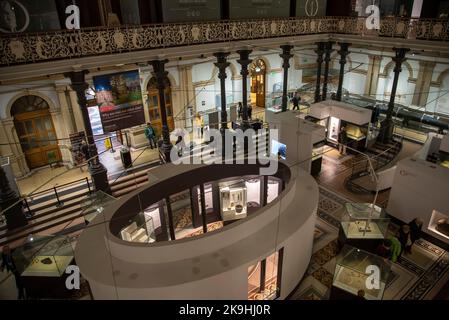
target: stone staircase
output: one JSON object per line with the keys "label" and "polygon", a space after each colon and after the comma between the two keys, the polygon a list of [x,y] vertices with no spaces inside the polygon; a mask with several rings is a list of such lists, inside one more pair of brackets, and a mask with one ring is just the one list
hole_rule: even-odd
{"label": "stone staircase", "polygon": [[[65,229],[74,227],[80,225],[80,227],[84,226],[84,215],[93,212],[93,210],[82,212],[81,203],[91,191],[92,185],[90,180],[88,185],[85,179],[80,182],[57,187],[58,201],[54,189],[49,189],[27,198],[28,208],[24,208],[26,213],[29,209],[33,215],[28,218],[28,225],[11,230],[8,230],[5,224],[0,226],[0,247],[6,244],[26,238],[30,234],[35,234],[44,232],[53,233],[61,233]],[[133,168],[127,171],[122,176],[109,179],[113,197],[119,197],[128,193],[148,182],[147,172],[159,164],[157,161],[135,169]]]}

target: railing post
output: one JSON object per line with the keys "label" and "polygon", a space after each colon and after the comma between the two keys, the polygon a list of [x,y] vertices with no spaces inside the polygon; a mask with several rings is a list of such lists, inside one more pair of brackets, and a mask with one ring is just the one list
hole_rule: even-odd
{"label": "railing post", "polygon": [[91,194],[92,191],[91,190],[89,181],[88,177],[84,178],[86,179],[86,182],[89,192],[87,193]]}
{"label": "railing post", "polygon": [[24,199],[25,205],[30,216],[32,213],[30,209],[29,204],[26,197],[24,197]]}
{"label": "railing post", "polygon": [[63,206],[64,204],[64,203],[60,201],[57,191],[56,186],[53,187],[56,198],[58,203],[57,202],[56,207],[58,207],[58,208]]}

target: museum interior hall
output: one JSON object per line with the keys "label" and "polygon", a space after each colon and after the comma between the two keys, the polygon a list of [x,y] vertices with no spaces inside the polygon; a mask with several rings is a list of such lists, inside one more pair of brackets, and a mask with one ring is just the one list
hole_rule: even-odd
{"label": "museum interior hall", "polygon": [[290,300],[449,300],[449,0],[191,0],[0,0],[0,300],[244,300],[255,301]]}

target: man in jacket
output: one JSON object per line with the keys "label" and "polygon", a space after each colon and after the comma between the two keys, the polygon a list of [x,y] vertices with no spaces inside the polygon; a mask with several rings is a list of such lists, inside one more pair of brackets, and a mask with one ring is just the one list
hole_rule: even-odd
{"label": "man in jacket", "polygon": [[149,142],[150,146],[151,150],[152,149],[157,147],[156,142],[156,136],[155,131],[150,122],[148,124],[147,122],[147,127],[145,129],[144,133]]}

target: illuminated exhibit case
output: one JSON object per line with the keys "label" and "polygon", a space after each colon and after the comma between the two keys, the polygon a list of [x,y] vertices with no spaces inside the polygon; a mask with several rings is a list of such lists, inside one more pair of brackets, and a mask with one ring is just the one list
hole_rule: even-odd
{"label": "illuminated exhibit case", "polygon": [[338,237],[340,245],[347,244],[352,245],[370,252],[375,252],[377,248],[383,241],[386,237],[386,235],[390,221],[383,209],[368,203],[345,203],[345,212],[340,223],[339,238]]}
{"label": "illuminated exhibit case", "polygon": [[21,275],[22,282],[27,294],[28,298],[62,298],[68,295],[70,291],[66,289],[65,282],[68,275],[64,272],[68,266],[74,264],[74,251],[69,238],[65,236],[30,236],[25,244],[14,251],[13,256],[17,268]]}
{"label": "illuminated exhibit case", "polygon": [[[390,262],[378,256],[357,248],[350,246],[344,246],[337,257],[334,275],[332,283],[330,298],[332,300],[354,300],[360,293],[365,300],[382,300],[383,296],[390,274],[391,267]],[[374,275],[376,279],[371,281],[368,277]]]}

